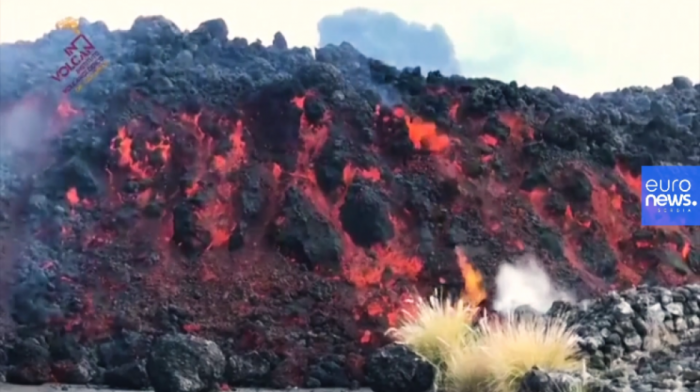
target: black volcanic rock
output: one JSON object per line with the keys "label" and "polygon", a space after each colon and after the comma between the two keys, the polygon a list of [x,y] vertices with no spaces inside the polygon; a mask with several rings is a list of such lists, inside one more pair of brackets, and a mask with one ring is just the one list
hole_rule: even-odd
{"label": "black volcanic rock", "polygon": [[226,379],[230,385],[235,385],[243,387],[261,387],[269,384],[268,379],[271,371],[274,364],[272,358],[264,354],[254,351],[243,355],[232,355],[227,360],[226,375]]}
{"label": "black volcanic rock", "polygon": [[6,377],[8,382],[13,383],[29,385],[40,385],[52,381],[52,376],[49,350],[41,345],[36,340],[24,340],[17,343],[11,347],[8,353],[8,361],[10,365],[7,371]]}
{"label": "black volcanic rock", "polygon": [[284,36],[281,32],[276,32],[274,36],[273,43],[273,47],[278,48],[276,49],[284,50],[288,49],[287,42]]}
{"label": "black volcanic rock", "polygon": [[150,383],[146,367],[145,361],[139,360],[140,361],[135,361],[116,367],[108,369],[104,373],[103,377],[105,385],[114,388],[137,390],[146,389],[150,387]]}
{"label": "black volcanic rock", "polygon": [[391,344],[379,350],[370,356],[365,366],[365,370],[370,388],[375,392],[426,392],[432,390],[436,381],[437,369],[430,363],[413,352],[406,345]]}
{"label": "black volcanic rock", "polygon": [[340,237],[330,222],[317,211],[309,200],[296,188],[290,188],[285,195],[282,213],[282,224],[275,229],[274,239],[284,253],[307,265],[312,268],[316,266],[327,266],[334,269],[339,266],[343,250],[343,245]]}
{"label": "black volcanic rock", "polygon": [[386,196],[378,189],[369,182],[356,180],[349,187],[344,203],[340,209],[340,217],[344,229],[357,245],[368,247],[377,243],[382,243],[394,237],[394,229],[389,216],[389,204],[385,201]]}
{"label": "black volcanic rock", "polygon": [[216,389],[219,383],[223,381],[224,372],[226,365],[226,359],[218,346],[213,342],[200,338],[188,335],[176,334],[172,335],[165,335],[156,341],[148,358],[146,366],[151,385],[155,392],[205,392]]}

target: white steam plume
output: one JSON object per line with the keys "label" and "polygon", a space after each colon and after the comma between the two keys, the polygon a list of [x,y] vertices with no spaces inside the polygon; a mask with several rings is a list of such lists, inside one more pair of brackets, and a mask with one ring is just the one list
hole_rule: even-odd
{"label": "white steam plume", "polygon": [[544,313],[548,311],[554,301],[560,300],[570,302],[575,301],[574,295],[557,288],[540,264],[536,257],[529,255],[521,258],[512,263],[505,263],[500,266],[496,278],[496,294],[493,303],[494,310],[500,313],[506,313],[511,312],[520,306],[526,305],[538,312]]}
{"label": "white steam plume", "polygon": [[34,149],[37,145],[41,143],[49,132],[47,128],[50,116],[41,107],[38,101],[26,99],[17,103],[7,110],[0,112],[0,129],[1,149],[3,153],[17,152],[21,152]]}

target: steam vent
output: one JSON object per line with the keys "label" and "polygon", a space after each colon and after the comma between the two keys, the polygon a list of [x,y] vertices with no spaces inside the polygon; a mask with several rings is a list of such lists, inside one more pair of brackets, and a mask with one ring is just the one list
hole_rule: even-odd
{"label": "steam vent", "polygon": [[582,99],[564,92],[409,69],[402,71],[365,57],[347,43],[315,50],[227,39],[228,31],[222,20],[213,20],[186,34],[162,17],[141,17],[129,31],[110,31],[101,23],[82,23],[81,30],[109,62],[82,90],[63,95],[63,86],[50,78],[66,60],[63,50],[75,32],[54,31],[37,41],[2,45],[0,116],[3,147],[0,168],[0,370],[7,382],[33,385],[45,383],[102,384],[124,388],[149,388],[157,368],[186,364],[181,379],[194,372],[202,387],[172,386],[171,392],[205,390],[213,385],[275,387],[366,387],[367,359],[390,342],[385,330],[397,324],[407,296],[416,293],[426,297],[437,288],[489,309],[499,265],[529,254],[537,257],[553,280],[582,299],[643,284],[691,293],[700,271],[697,233],[693,227],[640,227],[641,165],[700,164],[699,87],[680,77],[661,89],[629,88]]}

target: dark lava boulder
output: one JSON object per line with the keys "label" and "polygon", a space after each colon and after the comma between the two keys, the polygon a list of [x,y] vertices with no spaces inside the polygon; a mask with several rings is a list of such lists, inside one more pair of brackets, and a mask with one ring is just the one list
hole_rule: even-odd
{"label": "dark lava boulder", "polygon": [[315,209],[313,205],[298,188],[291,187],[286,193],[280,221],[282,222],[278,227],[273,237],[275,242],[284,254],[311,268],[322,265],[332,268],[339,266],[343,250],[343,246],[341,238],[329,221]]}
{"label": "dark lava boulder", "polygon": [[334,355],[328,355],[321,358],[309,367],[309,375],[307,379],[306,386],[310,388],[315,387],[338,388],[353,388],[353,384],[348,377],[345,364],[346,358],[342,356]]}
{"label": "dark lava boulder", "polygon": [[138,361],[133,361],[117,367],[111,368],[106,370],[103,377],[104,383],[111,388],[116,388],[134,390],[138,390],[147,389],[150,385],[147,371],[145,361],[140,360]]}
{"label": "dark lava boulder", "polygon": [[368,247],[374,244],[384,242],[390,239],[394,236],[394,229],[391,221],[389,217],[389,205],[381,191],[366,181],[354,181],[349,189],[344,203],[340,209],[340,216],[343,227],[357,245]]}
{"label": "dark lava boulder", "polygon": [[281,50],[285,50],[288,49],[288,45],[286,40],[284,36],[281,32],[276,32],[273,39],[273,47]]}
{"label": "dark lava boulder", "polygon": [[130,363],[135,360],[145,360],[150,350],[151,338],[136,332],[127,332],[122,332],[97,346],[97,350],[98,364],[102,367],[107,369],[119,367]]}
{"label": "dark lava boulder", "polygon": [[589,202],[591,198],[593,187],[590,181],[582,171],[572,168],[568,168],[561,178],[561,191],[567,198],[569,200],[577,202]]}
{"label": "dark lava boulder", "polygon": [[392,344],[380,349],[369,357],[365,365],[365,372],[367,383],[374,392],[425,392],[433,389],[435,385],[437,370],[433,365],[412,351],[406,345]]}
{"label": "dark lava boulder", "polygon": [[195,336],[180,334],[170,334],[162,337],[156,341],[147,360],[146,369],[154,392],[207,392],[218,389],[218,383],[222,381],[226,365],[226,360],[220,348],[213,342]]}
{"label": "dark lava boulder", "polygon": [[[550,373],[545,372],[536,368],[535,367],[523,376],[519,387],[518,392],[552,392],[571,391],[575,390],[582,385],[582,381],[578,378],[566,373],[558,373],[554,372]],[[603,389],[605,392],[607,389]]]}
{"label": "dark lava boulder", "polygon": [[8,362],[12,364],[7,371],[6,378],[8,382],[12,383],[28,385],[40,385],[52,381],[52,377],[50,361],[50,354],[49,350],[34,339],[29,339],[20,341],[12,346],[7,354]]}
{"label": "dark lava boulder", "polygon": [[174,233],[173,240],[180,245],[181,249],[188,255],[198,254],[210,244],[212,240],[210,232],[204,229],[200,223],[198,217],[196,203],[189,201],[178,204],[173,210]]}
{"label": "dark lava boulder", "polygon": [[226,378],[229,385],[240,387],[260,387],[268,385],[268,381],[272,367],[272,358],[264,352],[253,351],[242,355],[233,355],[227,359]]}

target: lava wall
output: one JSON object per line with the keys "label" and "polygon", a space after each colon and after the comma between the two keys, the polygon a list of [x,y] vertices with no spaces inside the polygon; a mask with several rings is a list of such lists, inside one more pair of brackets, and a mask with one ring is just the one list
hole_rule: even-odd
{"label": "lava wall", "polygon": [[[221,21],[208,21],[192,33],[182,33],[162,18],[139,18],[131,31],[108,33],[113,47],[137,47],[112,53],[111,79],[101,75],[77,97],[39,96],[23,84],[3,94],[7,113],[36,101],[55,109],[46,119],[53,131],[29,153],[8,152],[6,177],[13,181],[3,194],[2,271],[6,283],[1,365],[8,365],[8,380],[16,382],[98,382],[131,387],[144,377],[143,362],[153,338],[169,331],[193,334],[215,340],[238,367],[228,381],[235,386],[354,386],[363,383],[362,364],[367,353],[386,343],[385,329],[396,322],[408,294],[429,292],[439,287],[481,305],[488,297],[498,265],[525,254],[536,254],[559,283],[584,295],[649,281],[674,285],[697,279],[696,235],[693,228],[640,228],[640,166],[665,162],[692,164],[698,148],[698,120],[684,125],[677,120],[697,103],[698,87],[669,86],[660,91],[626,90],[585,101],[556,90],[533,89],[491,80],[421,74],[420,69],[400,71],[365,57],[348,45],[321,47],[313,57],[306,49],[287,49],[280,34],[271,48],[239,39],[228,41]],[[673,113],[624,106],[625,95],[661,97],[675,104]]]}

